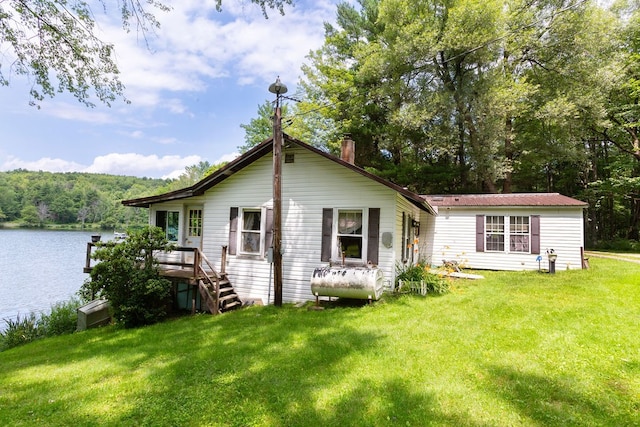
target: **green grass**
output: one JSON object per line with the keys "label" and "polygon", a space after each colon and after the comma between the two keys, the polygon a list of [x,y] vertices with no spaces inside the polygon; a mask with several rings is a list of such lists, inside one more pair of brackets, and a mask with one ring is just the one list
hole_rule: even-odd
{"label": "green grass", "polygon": [[484,272],[485,281],[454,281],[451,293],[436,297],[403,296],[389,298],[370,306],[342,306],[319,311],[296,308],[253,307],[215,317],[206,315],[178,319],[132,331],[109,327],[36,342],[0,353],[0,425],[110,425],[187,426],[213,425],[264,426],[407,426],[640,426],[640,265],[605,259],[591,259],[591,271],[560,271],[555,275],[526,272]]}

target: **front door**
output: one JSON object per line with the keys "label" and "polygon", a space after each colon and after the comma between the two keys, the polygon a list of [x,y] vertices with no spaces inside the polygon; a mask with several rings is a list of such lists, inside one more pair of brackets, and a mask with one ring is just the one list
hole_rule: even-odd
{"label": "front door", "polygon": [[[203,216],[203,208],[200,206],[189,206],[187,209],[186,222],[186,231],[184,239],[184,246],[193,248],[202,249]],[[187,252],[185,261],[188,263],[193,263],[193,252]]]}

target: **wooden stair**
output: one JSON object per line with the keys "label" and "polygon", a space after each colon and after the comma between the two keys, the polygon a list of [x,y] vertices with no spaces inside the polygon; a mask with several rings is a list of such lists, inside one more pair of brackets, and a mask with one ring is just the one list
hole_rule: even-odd
{"label": "wooden stair", "polygon": [[203,279],[199,280],[199,292],[210,313],[217,314],[233,310],[241,307],[242,303],[240,299],[225,274],[217,279],[219,292],[216,292],[216,279],[210,279],[206,277]]}
{"label": "wooden stair", "polygon": [[198,286],[199,292],[208,309],[211,314],[217,314],[229,311],[242,307],[242,302],[230,282],[225,272],[219,273],[213,269],[210,263],[202,253],[199,253],[199,258],[208,265],[209,269],[205,270],[199,263],[198,267],[201,277],[198,281]]}

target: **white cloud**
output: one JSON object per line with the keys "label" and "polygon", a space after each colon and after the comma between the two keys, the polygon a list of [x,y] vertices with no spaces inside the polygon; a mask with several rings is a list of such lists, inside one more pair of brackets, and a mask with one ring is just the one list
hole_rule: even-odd
{"label": "white cloud", "polygon": [[54,159],[47,157],[34,161],[25,161],[12,156],[9,156],[0,166],[0,171],[6,171],[18,169],[24,169],[34,171],[65,172],[81,171],[85,166],[78,163],[61,159]]}
{"label": "white cloud", "polygon": [[107,124],[115,122],[113,115],[105,112],[87,108],[85,105],[73,105],[62,102],[49,101],[49,102],[43,104],[42,110],[44,113],[57,118],[76,121],[85,122],[96,124]]}
{"label": "white cloud", "polygon": [[168,155],[160,157],[156,155],[143,155],[135,153],[111,153],[106,155],[96,157],[91,165],[83,170],[84,172],[113,174],[120,175],[150,176],[152,177],[163,176],[169,172],[177,170],[184,170],[185,167],[199,163],[201,160],[201,156],[193,155],[184,157],[176,155]]}
{"label": "white cloud", "polygon": [[177,114],[185,113],[187,109],[178,101],[174,100],[168,104],[162,101],[164,92],[200,92],[206,90],[211,80],[231,76],[241,85],[254,82],[271,83],[277,74],[292,86],[297,79],[300,68],[310,50],[320,47],[324,36],[323,22],[333,20],[335,13],[334,3],[329,1],[311,2],[301,2],[298,7],[287,7],[284,17],[276,11],[269,11],[269,19],[264,18],[259,7],[249,2],[223,1],[223,13],[215,12],[215,2],[189,1],[175,1],[170,12],[156,14],[162,25],[155,35],[151,34],[147,39],[149,48],[136,32],[124,33],[119,25],[102,23],[101,27],[107,40],[115,44],[122,79],[127,89],[127,95],[136,106],[164,107]]}
{"label": "white cloud", "polygon": [[155,155],[145,155],[134,153],[111,153],[106,155],[96,157],[90,166],[85,165],[61,159],[43,158],[33,161],[26,161],[10,156],[0,165],[0,171],[6,171],[18,169],[24,169],[34,171],[63,172],[77,172],[100,173],[119,175],[142,176],[152,177],[179,176],[187,166],[191,166],[200,162],[202,158],[197,155],[184,156],[172,155],[159,156]]}

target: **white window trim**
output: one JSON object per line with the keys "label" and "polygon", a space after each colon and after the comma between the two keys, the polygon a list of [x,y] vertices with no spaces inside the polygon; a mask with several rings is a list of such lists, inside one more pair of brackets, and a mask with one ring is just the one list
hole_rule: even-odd
{"label": "white window trim", "polygon": [[[508,221],[509,226],[507,231],[509,236],[505,246],[508,252],[520,254],[531,254],[532,239],[531,232],[531,216],[527,215],[512,215],[508,217]],[[527,251],[521,251],[511,250],[511,235],[512,237],[511,228],[511,218],[527,218],[527,222],[528,232],[526,233],[513,233],[513,236],[527,236],[528,247]]]}
{"label": "white window trim", "polygon": [[360,207],[341,207],[339,208],[333,208],[332,240],[332,252],[331,259],[336,262],[342,263],[342,256],[338,242],[338,229],[339,215],[340,211],[360,211],[362,215],[362,231],[361,235],[362,239],[362,243],[361,258],[345,258],[345,262],[354,263],[367,263],[368,245],[369,209]]}
{"label": "white window trim", "polygon": [[[504,215],[504,222],[503,223],[504,229],[502,233],[503,237],[504,250],[492,250],[487,247],[487,237],[490,235],[500,234],[501,233],[489,232],[488,229],[487,222],[489,217],[499,217],[503,215],[487,215],[485,217],[484,232],[485,252],[494,253],[503,253],[526,254],[531,254],[532,242],[531,215]],[[511,217],[517,217],[528,218],[528,226],[529,230],[527,234],[515,233],[512,235],[519,236],[528,236],[528,251],[511,251]]]}
{"label": "white window trim", "polygon": [[[237,242],[237,251],[238,255],[250,257],[264,257],[265,255],[266,218],[266,209],[263,207],[238,207],[238,219]],[[244,217],[245,211],[252,212],[260,212],[259,251],[257,252],[248,252],[243,250],[242,236],[245,231],[244,228]]]}

